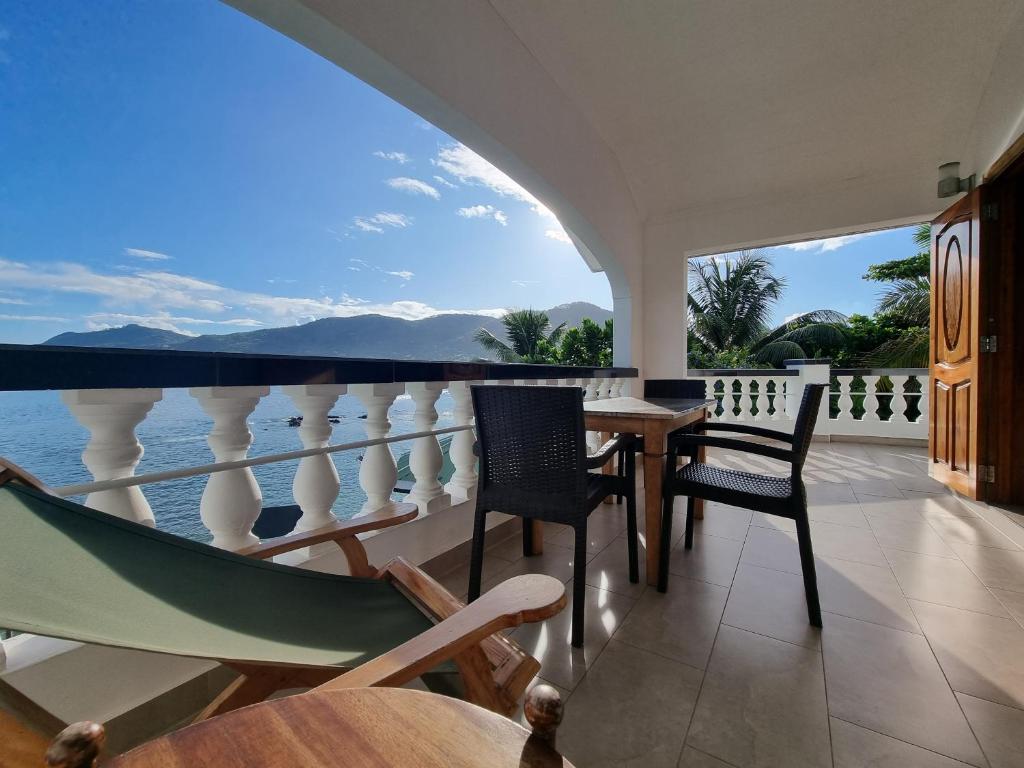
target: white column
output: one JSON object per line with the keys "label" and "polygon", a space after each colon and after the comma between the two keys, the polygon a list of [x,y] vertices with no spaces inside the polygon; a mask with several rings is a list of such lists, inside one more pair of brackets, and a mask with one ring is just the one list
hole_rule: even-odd
{"label": "white column", "polygon": [[739,412],[736,417],[736,421],[745,421],[751,418],[750,411],[751,409],[750,384],[754,379],[737,378],[740,384],[740,392],[738,408]]}
{"label": "white column", "polygon": [[837,379],[839,388],[837,421],[853,421],[852,411],[853,405],[851,394],[851,390],[852,376],[837,376]]}
{"label": "white column", "polygon": [[596,379],[597,385],[597,399],[607,399],[611,397],[610,391],[611,387],[611,379],[607,378]]}
{"label": "white column", "polygon": [[919,415],[916,422],[928,426],[930,415],[930,409],[929,402],[931,386],[930,372],[925,372],[924,374],[916,377],[920,385],[920,395],[918,399],[918,405]]}
{"label": "white column", "polygon": [[[368,496],[361,510],[363,514],[372,512],[389,503],[397,478],[397,470],[395,460],[389,444],[381,444],[368,447],[364,454],[359,473],[361,487]],[[391,425],[388,418],[388,412],[395,399],[406,390],[403,383],[387,383],[383,384],[355,384],[349,386],[349,391],[359,399],[367,410],[365,429],[369,439],[387,438]]]}
{"label": "white column", "polygon": [[863,417],[863,421],[868,422],[877,422],[880,420],[877,412],[878,407],[877,388],[878,382],[880,377],[876,375],[866,375],[862,377],[865,384],[865,397],[863,405],[865,410]]}
{"label": "white column", "polygon": [[[89,431],[90,438],[82,455],[83,462],[97,481],[131,477],[145,450],[135,436],[135,427],[141,423],[156,402],[162,399],[162,389],[103,389],[99,390],[69,390],[61,392],[61,398],[77,421]],[[84,501],[87,506],[128,520],[155,527],[154,514],[141,488],[137,486],[90,493]]]}
{"label": "white column", "polygon": [[[206,528],[214,535],[212,545],[226,549],[237,549],[259,542],[250,530],[262,510],[262,493],[251,469],[247,467],[210,474],[200,502],[200,515]],[[269,386],[241,386],[237,387],[206,387],[189,389],[189,393],[197,399],[204,412],[215,421],[207,441],[217,462],[244,460],[253,439],[247,420],[262,397],[269,393]]]}
{"label": "white column", "polygon": [[611,398],[615,398],[620,397],[624,383],[623,379],[618,377],[610,379],[609,396]]}
{"label": "white column", "polygon": [[[463,501],[475,499],[478,481],[477,459],[472,449],[476,439],[473,429],[454,433],[450,447],[450,455],[455,471],[449,483],[445,486],[445,490],[454,500]],[[459,426],[474,424],[474,416],[471,392],[471,387],[483,383],[478,381],[452,381],[448,388],[454,402],[454,423]]]}
{"label": "white column", "polygon": [[[590,401],[599,399],[599,382],[595,378],[583,379],[584,385],[584,401]],[[595,453],[601,448],[601,436],[599,432],[589,431],[586,434],[586,438],[588,453]]]}
{"label": "white column", "polygon": [[785,377],[773,377],[772,379],[774,390],[772,394],[772,412],[770,417],[772,421],[781,421],[786,420],[785,397],[784,393],[785,381]]}
{"label": "white column", "polygon": [[[438,477],[443,465],[443,455],[436,435],[418,438],[414,442],[410,458],[410,466],[415,478],[415,484],[407,500],[417,504],[421,514],[429,514],[451,505],[451,497],[440,484]],[[415,403],[414,422],[416,432],[435,430],[438,418],[436,403],[448,382],[416,382],[407,384],[406,388]]]}
{"label": "white column", "polygon": [[[293,496],[303,513],[297,524],[297,530],[308,530],[326,525],[337,520],[332,510],[340,489],[340,481],[334,462],[328,454],[315,455],[300,459],[293,483]],[[328,416],[340,396],[344,395],[347,389],[345,385],[294,385],[282,387],[282,392],[290,397],[303,417],[298,432],[304,448],[309,449],[327,447],[332,434],[332,427]]]}
{"label": "white column", "polygon": [[908,401],[905,394],[905,387],[909,377],[906,375],[890,375],[890,379],[893,387],[893,392],[890,402],[890,408],[892,412],[890,420],[894,424],[906,424],[908,421],[905,413],[908,406]]}
{"label": "white column", "polygon": [[751,409],[753,409],[753,388],[756,383],[757,387],[757,413],[752,415],[752,419],[757,422],[765,421],[769,419],[768,408],[769,408],[768,387],[769,378],[765,377],[751,377],[749,387],[751,394]]}

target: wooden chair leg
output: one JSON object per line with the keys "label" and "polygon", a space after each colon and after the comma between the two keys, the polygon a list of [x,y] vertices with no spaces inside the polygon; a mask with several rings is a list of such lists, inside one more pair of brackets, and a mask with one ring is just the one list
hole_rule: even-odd
{"label": "wooden chair leg", "polygon": [[806,507],[805,503],[796,515],[796,527],[809,621],[812,626],[822,628],[822,621],[816,577],[816,571]]}
{"label": "wooden chair leg", "polygon": [[696,502],[694,496],[689,496],[687,500],[687,507],[685,527],[685,534],[684,547],[689,550],[693,545],[693,538]]}
{"label": "wooden chair leg", "polygon": [[636,501],[635,463],[627,468],[625,477],[626,483],[627,525],[629,572],[629,579],[631,583],[639,583],[638,552],[638,531]]}
{"label": "wooden chair leg", "polygon": [[522,533],[523,557],[529,557],[534,555],[534,531],[533,520],[528,518],[522,518]]}
{"label": "wooden chair leg", "polygon": [[586,554],[587,532],[586,521],[582,525],[575,527],[574,568],[573,601],[572,614],[571,645],[576,648],[583,648],[584,638],[585,596],[586,580]]}
{"label": "wooden chair leg", "polygon": [[[474,526],[471,554],[470,573],[468,595],[468,602],[472,602],[479,597],[481,589],[481,579],[486,527],[486,518],[487,510],[478,508],[475,513]],[[525,528],[528,521],[523,520]]]}

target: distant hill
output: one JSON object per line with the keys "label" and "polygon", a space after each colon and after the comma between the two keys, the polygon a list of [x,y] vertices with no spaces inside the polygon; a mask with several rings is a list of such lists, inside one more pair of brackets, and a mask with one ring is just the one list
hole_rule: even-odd
{"label": "distant hill", "polygon": [[[503,330],[499,320],[481,315],[463,314],[440,315],[413,321],[370,314],[345,318],[327,318],[300,325],[227,334],[209,334],[192,337],[177,333],[133,324],[101,331],[61,333],[43,343],[50,345],[92,347],[231,352],[349,357],[411,359],[468,360],[483,357],[483,351],[472,338],[481,326],[500,336]],[[565,322],[568,327],[577,326],[585,316],[601,324],[612,316],[610,311],[584,301],[556,306],[546,312],[554,325]]]}

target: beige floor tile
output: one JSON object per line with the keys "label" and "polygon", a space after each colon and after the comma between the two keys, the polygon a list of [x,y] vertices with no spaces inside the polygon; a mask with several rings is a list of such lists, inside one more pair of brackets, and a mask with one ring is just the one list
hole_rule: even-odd
{"label": "beige floor tile", "polygon": [[848,504],[810,504],[808,510],[808,518],[813,521],[836,524],[868,529],[868,521],[860,509],[858,504]]}
{"label": "beige floor tile", "polygon": [[691,746],[739,766],[754,768],[760,766],[799,768],[803,766],[831,766],[831,759],[821,655],[816,651],[723,625],[710,661],[687,740]]}
{"label": "beige floor tile", "polygon": [[987,522],[979,517],[968,518],[943,515],[930,515],[926,513],[929,522],[935,531],[951,546],[960,543],[974,546],[995,548],[1020,551],[1018,545]]}
{"label": "beige floor tile", "polygon": [[869,519],[880,516],[890,519],[900,519],[910,522],[915,522],[923,518],[927,520],[945,517],[977,517],[976,513],[952,496],[948,495],[924,495],[916,498],[896,499],[887,499],[880,497],[874,497],[860,503],[862,510]]}
{"label": "beige floor tile", "polygon": [[1024,593],[1020,592],[990,588],[990,592],[996,597],[1008,612],[1016,621],[1024,627]]}
{"label": "beige floor tile", "polygon": [[910,601],[919,621],[950,684],[955,691],[1024,709],[1024,630],[1013,620],[984,615],[965,610],[916,601]]}
{"label": "beige floor tile", "polygon": [[835,768],[942,768],[964,768],[965,763],[835,718],[831,718],[831,730],[834,764]]}
{"label": "beige floor tile", "polygon": [[807,496],[809,503],[856,503],[857,499],[852,487],[847,483],[817,483],[806,486]]}
{"label": "beige floor tile", "polygon": [[586,593],[584,648],[572,648],[570,642],[572,603],[572,581],[566,587],[568,603],[564,610],[547,621],[522,625],[512,633],[512,637],[529,653],[541,662],[540,676],[567,690],[573,689],[597,658],[634,604],[632,598],[587,586]]}
{"label": "beige floor tile", "polygon": [[[467,562],[435,579],[454,595],[464,600],[468,592],[469,572],[469,563]],[[492,555],[485,554],[481,570],[481,588],[483,592],[485,584],[495,585],[493,579],[499,573],[512,565],[511,561]]]}
{"label": "beige floor tile", "polygon": [[742,552],[741,563],[799,574],[801,570],[798,547],[795,534],[774,529],[751,526]]}
{"label": "beige floor tile", "polygon": [[954,550],[940,537],[923,517],[918,514],[913,518],[891,518],[881,515],[873,515],[867,518],[878,543],[881,547],[946,557],[956,557]]}
{"label": "beige floor tile", "polygon": [[646,589],[646,548],[638,545],[638,568],[639,580],[636,584],[629,581],[627,537],[621,536],[611,542],[608,546],[587,563],[587,583],[592,586],[636,598]]}
{"label": "beige floor tile", "polygon": [[677,768],[732,768],[731,764],[688,746],[685,746]]}
{"label": "beige floor tile", "polygon": [[514,534],[497,540],[492,534],[485,537],[485,557],[490,556],[496,556],[508,561],[513,562],[523,557],[522,544],[522,534],[520,530]]}
{"label": "beige floor tile", "polygon": [[817,574],[822,610],[829,612],[876,623],[910,632],[920,633],[914,614],[888,564],[883,567],[832,558],[818,558],[817,563]]}
{"label": "beige floor tile", "polygon": [[958,694],[959,701],[989,761],[992,768],[1019,768],[1024,765],[1024,711],[962,694]]}
{"label": "beige floor tile", "polygon": [[772,529],[779,531],[795,534],[796,529],[795,525],[795,521],[775,515],[771,515],[760,512],[755,512],[752,517],[750,525],[758,527]]}
{"label": "beige floor tile", "polygon": [[1017,551],[984,547],[977,547],[960,543],[953,543],[952,547],[963,561],[987,587],[1020,592],[1024,592],[1024,551]]}
{"label": "beige floor tile", "polygon": [[908,598],[946,605],[1003,617],[1008,615],[1003,607],[965,565],[957,559],[886,549],[885,554],[904,593]]}
{"label": "beige floor tile", "polygon": [[702,673],[698,670],[614,640],[607,647],[567,701],[564,720],[558,731],[558,746],[563,755],[577,766],[595,768],[618,766],[650,767],[675,766],[681,750],[686,729],[699,689]]}
{"label": "beige floor tile", "polygon": [[899,499],[904,498],[902,492],[892,480],[887,478],[876,478],[854,479],[850,479],[850,485],[857,496],[866,495],[877,497],[883,497]]}
{"label": "beige floor tile", "polygon": [[810,648],[819,648],[821,631],[809,624],[802,576],[785,572],[753,566],[741,563],[737,571],[722,620],[724,624]]}
{"label": "beige floor tile", "polygon": [[983,765],[981,753],[925,637],[878,625],[830,614],[822,635],[829,712],[832,716],[974,765]]}
{"label": "beige floor tile", "polygon": [[723,586],[730,586],[743,546],[741,542],[712,536],[695,536],[692,550],[684,549],[681,539],[672,550],[669,568],[670,573],[689,578],[705,581]]}
{"label": "beige floor tile", "polygon": [[812,546],[816,556],[837,558],[875,565],[886,566],[887,562],[871,530],[822,522],[810,522]]}
{"label": "beige floor tile", "polygon": [[[567,582],[573,578],[573,571],[574,555],[573,551],[556,545],[550,545],[546,542],[543,554],[526,557],[522,557],[498,571],[482,579],[482,591],[488,591],[501,582],[519,575],[534,573],[546,574],[558,579],[563,582]],[[485,554],[485,565],[488,558]]]}
{"label": "beige floor tile", "polygon": [[729,592],[729,588],[705,582],[670,575],[667,593],[660,593],[651,587],[642,594],[615,634],[614,639],[676,660],[697,668],[705,667],[712,648]]}
{"label": "beige floor tile", "polygon": [[704,520],[695,520],[695,534],[710,535],[741,541],[745,539],[747,530],[753,513],[748,510],[721,504],[709,503],[706,507]]}
{"label": "beige floor tile", "polygon": [[948,488],[938,481],[928,476],[916,472],[914,473],[900,473],[892,478],[893,482],[900,490],[905,492],[910,491],[925,494],[949,494]]}
{"label": "beige floor tile", "polygon": [[[595,513],[588,519],[587,534],[587,551],[595,554],[605,548],[613,540],[626,530],[626,525],[624,517],[621,521],[610,515],[599,515]],[[575,531],[569,526],[553,524],[545,524],[545,543],[549,542],[564,548],[573,549],[575,545]]]}

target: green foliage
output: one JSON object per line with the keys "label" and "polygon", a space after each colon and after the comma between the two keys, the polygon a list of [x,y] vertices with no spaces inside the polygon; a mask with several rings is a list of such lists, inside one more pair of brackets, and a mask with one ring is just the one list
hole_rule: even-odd
{"label": "green foliage", "polygon": [[502,362],[539,363],[550,363],[555,361],[560,341],[564,332],[564,323],[552,330],[546,312],[528,309],[510,311],[501,320],[505,330],[507,340],[500,339],[489,331],[482,328],[477,331],[475,339],[484,349],[493,354]]}
{"label": "green foliage", "polygon": [[579,326],[567,330],[561,340],[557,361],[561,364],[575,366],[599,366],[606,367],[612,365],[613,321],[609,318],[602,327],[589,318],[583,318]]}
{"label": "green foliage", "polygon": [[870,265],[863,279],[879,282],[891,282],[921,278],[928,279],[930,274],[930,226],[927,222],[916,226],[912,236],[914,243],[920,250],[916,255],[901,259],[893,260],[878,264]]}

